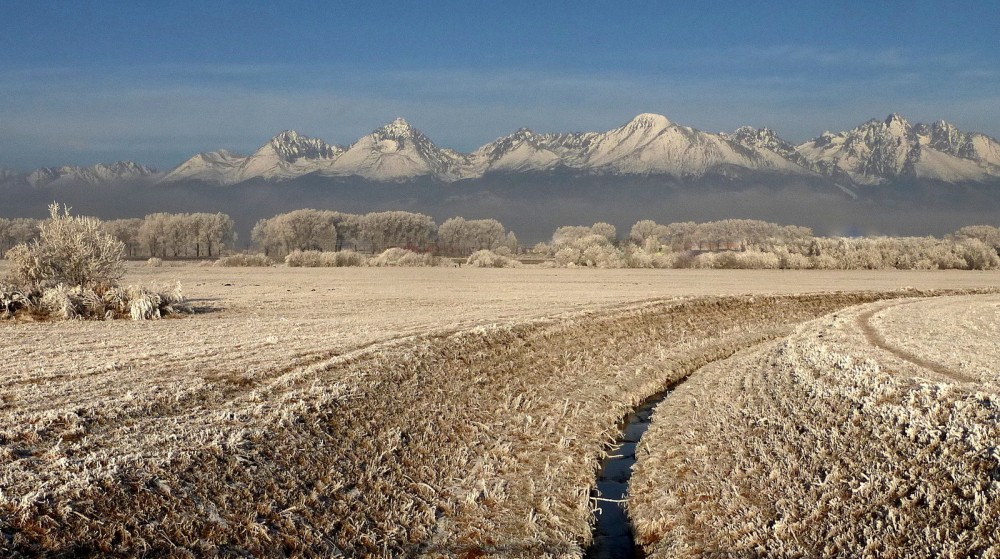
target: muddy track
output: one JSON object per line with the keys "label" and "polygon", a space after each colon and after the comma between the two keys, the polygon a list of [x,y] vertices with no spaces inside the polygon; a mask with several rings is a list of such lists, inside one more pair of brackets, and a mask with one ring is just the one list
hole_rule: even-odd
{"label": "muddy track", "polygon": [[590,538],[592,516],[588,490],[618,423],[640,401],[700,367],[783,332],[792,325],[854,304],[921,294],[895,291],[791,296],[714,297],[654,302],[551,320],[402,339],[305,363],[263,378],[258,386],[238,386],[206,398],[197,395],[148,407],[132,402],[126,415],[115,413],[115,402],[84,423],[60,427],[60,417],[16,416],[16,403],[1,412],[0,420],[34,421],[51,427],[13,439],[0,437],[0,555],[67,554],[77,556],[156,554],[413,556],[582,554]]}

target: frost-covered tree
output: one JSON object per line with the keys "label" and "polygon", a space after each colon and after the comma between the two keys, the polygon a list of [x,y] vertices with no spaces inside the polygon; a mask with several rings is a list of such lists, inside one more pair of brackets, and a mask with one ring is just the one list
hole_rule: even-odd
{"label": "frost-covered tree", "polygon": [[321,251],[331,251],[336,249],[338,242],[337,228],[335,224],[336,214],[331,211],[308,209],[302,209],[277,215],[269,219],[259,221],[254,227],[251,234],[252,238],[268,255],[287,254],[295,250],[306,251],[314,250]]}
{"label": "frost-covered tree", "polygon": [[437,227],[432,217],[423,214],[400,211],[366,213],[360,220],[360,237],[372,245],[373,251],[380,252],[391,247],[410,247],[420,249],[426,249],[435,238],[437,233]]}
{"label": "frost-covered tree", "polygon": [[39,237],[29,243],[17,245],[6,253],[12,264],[11,274],[24,286],[31,289],[51,287],[59,285],[91,287],[112,284],[121,278],[124,273],[124,244],[105,231],[100,220],[90,217],[71,216],[67,207],[60,208],[56,203],[49,206],[50,218],[39,224]]}
{"label": "frost-covered tree", "polygon": [[987,225],[974,225],[964,227],[955,232],[952,236],[958,239],[978,239],[1000,254],[1000,228]]}
{"label": "frost-covered tree", "polygon": [[494,250],[502,246],[508,241],[506,231],[502,223],[494,219],[468,220],[461,217],[452,217],[441,224],[437,232],[439,246],[442,252],[453,255],[466,255],[479,250]]}

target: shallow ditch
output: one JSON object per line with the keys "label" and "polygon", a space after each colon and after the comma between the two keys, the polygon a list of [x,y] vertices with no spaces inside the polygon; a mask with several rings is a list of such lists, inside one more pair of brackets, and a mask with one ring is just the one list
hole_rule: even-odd
{"label": "shallow ditch", "polygon": [[595,523],[592,543],[585,553],[585,559],[632,559],[646,557],[642,547],[635,542],[633,529],[626,512],[626,498],[632,467],[636,460],[636,451],[642,436],[648,428],[653,411],[672,391],[685,378],[666,389],[647,398],[622,421],[619,435],[608,457],[601,462],[595,488],[591,492],[591,499],[596,502]]}

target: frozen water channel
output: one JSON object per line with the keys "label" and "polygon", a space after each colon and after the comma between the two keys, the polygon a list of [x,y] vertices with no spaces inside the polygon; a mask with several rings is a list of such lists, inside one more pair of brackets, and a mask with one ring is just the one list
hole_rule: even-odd
{"label": "frozen water channel", "polygon": [[626,512],[626,499],[632,466],[636,461],[636,452],[642,436],[648,428],[654,408],[669,395],[673,387],[673,386],[646,399],[625,418],[620,435],[608,457],[602,461],[595,488],[590,495],[596,503],[596,521],[593,541],[585,555],[586,559],[630,559],[645,557],[642,547],[635,543],[632,527]]}

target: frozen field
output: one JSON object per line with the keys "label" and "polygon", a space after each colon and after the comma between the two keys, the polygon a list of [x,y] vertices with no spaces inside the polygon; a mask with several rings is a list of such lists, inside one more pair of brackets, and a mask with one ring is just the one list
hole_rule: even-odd
{"label": "frozen field", "polygon": [[1000,371],[997,366],[1000,295],[978,295],[885,301],[854,307],[799,326],[791,336],[709,365],[678,387],[658,410],[644,439],[633,478],[631,510],[640,539],[655,558],[701,557],[711,553],[774,557],[813,556],[890,557],[997,557],[1000,552],[1000,455],[995,444],[1000,436]]}
{"label": "frozen field", "polygon": [[[248,269],[184,267],[132,268],[126,283],[179,282],[201,312],[193,317],[152,322],[0,323],[0,355],[4,377],[0,393],[0,551],[31,556],[40,552],[199,555],[306,554],[580,556],[590,539],[588,494],[597,462],[623,413],[644,397],[705,364],[768,340],[781,340],[800,323],[861,303],[920,294],[917,290],[998,288],[1000,274],[967,272],[882,272],[378,268]],[[857,329],[868,346],[919,368],[920,361],[903,359],[927,346],[908,330],[911,316],[939,316],[954,304],[972,319],[938,322],[939,328],[995,333],[995,311],[974,297],[892,304],[862,317],[876,335]],[[987,341],[949,344],[927,334],[940,369],[977,379],[989,374],[990,359],[968,360],[969,346],[997,352]],[[658,494],[658,478],[647,480],[651,496]]]}

